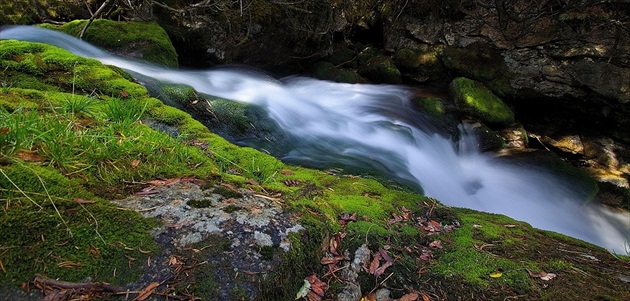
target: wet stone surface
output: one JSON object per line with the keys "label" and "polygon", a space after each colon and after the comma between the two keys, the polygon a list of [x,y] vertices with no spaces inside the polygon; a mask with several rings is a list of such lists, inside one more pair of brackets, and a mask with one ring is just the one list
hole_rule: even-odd
{"label": "wet stone surface", "polygon": [[[282,253],[290,250],[291,246],[287,236],[292,232],[298,232],[304,229],[291,214],[282,210],[281,205],[269,198],[244,189],[227,193],[225,187],[221,186],[205,189],[194,183],[178,184],[156,187],[147,195],[134,195],[122,200],[114,201],[116,205],[127,209],[134,210],[146,217],[155,218],[162,224],[151,232],[162,248],[162,255],[152,258],[142,279],[130,285],[129,289],[137,289],[145,286],[152,282],[168,283],[173,277],[178,258],[189,264],[192,257],[196,263],[204,266],[204,278],[211,277],[210,282],[215,286],[210,294],[219,299],[226,300],[235,298],[237,293],[239,299],[253,299],[263,278],[278,265]],[[188,279],[183,281],[203,282],[209,279]],[[226,198],[223,194],[232,196]]]}

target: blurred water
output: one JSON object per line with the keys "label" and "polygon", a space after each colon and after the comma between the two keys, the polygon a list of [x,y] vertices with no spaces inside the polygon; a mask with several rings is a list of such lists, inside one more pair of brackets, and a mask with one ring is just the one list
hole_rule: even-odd
{"label": "blurred water", "polygon": [[289,138],[283,146],[272,150],[273,155],[289,162],[317,166],[335,163],[373,169],[422,188],[425,194],[440,200],[444,204],[503,214],[527,222],[538,228],[555,231],[599,245],[617,253],[625,253],[630,233],[630,214],[611,211],[603,207],[589,202],[586,190],[577,183],[554,175],[537,166],[519,164],[479,151],[477,139],[461,124],[458,139],[448,136],[435,124],[413,109],[410,102],[411,92],[403,86],[334,83],[301,77],[291,77],[279,80],[251,70],[229,69],[202,71],[186,71],[172,70],[114,56],[84,42],[61,33],[34,27],[4,27],[0,34],[0,38],[36,41],[59,46],[82,56],[95,58],[106,64],[114,65],[136,74],[167,83],[186,84],[203,93],[263,107]]}

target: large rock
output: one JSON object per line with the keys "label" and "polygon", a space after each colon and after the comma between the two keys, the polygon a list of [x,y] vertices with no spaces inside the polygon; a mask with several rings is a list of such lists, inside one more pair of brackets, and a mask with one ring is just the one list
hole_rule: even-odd
{"label": "large rock", "polygon": [[507,126],[514,122],[514,114],[504,102],[481,83],[467,78],[460,77],[452,81],[449,87],[449,91],[455,102],[459,106],[461,110],[486,123]]}

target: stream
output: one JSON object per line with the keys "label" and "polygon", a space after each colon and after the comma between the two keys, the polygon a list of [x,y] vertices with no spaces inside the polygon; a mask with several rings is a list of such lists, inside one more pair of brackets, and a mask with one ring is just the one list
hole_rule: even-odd
{"label": "stream", "polygon": [[375,170],[384,175],[410,183],[427,195],[447,205],[506,215],[529,223],[537,228],[559,232],[604,247],[613,252],[624,254],[628,251],[630,214],[614,212],[590,201],[587,189],[569,178],[557,175],[541,166],[505,158],[478,149],[479,141],[464,124],[460,125],[458,137],[451,137],[435,123],[413,108],[410,99],[413,95],[410,88],[404,86],[336,83],[297,76],[277,79],[262,73],[241,68],[200,71],[172,70],[114,56],[85,42],[59,32],[28,26],[3,27],[0,38],[41,42],[58,46],[81,56],[94,58],[105,64],[115,65],[133,74],[151,78],[159,82],[188,85],[202,93],[236,101],[260,106],[280,127],[287,138],[281,146],[269,150],[271,154],[288,163],[322,167],[331,163]]}

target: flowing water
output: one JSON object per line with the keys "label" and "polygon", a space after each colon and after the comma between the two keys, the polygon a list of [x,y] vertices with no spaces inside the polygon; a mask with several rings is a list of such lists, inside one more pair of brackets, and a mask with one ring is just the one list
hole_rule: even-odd
{"label": "flowing water", "polygon": [[335,83],[300,77],[291,77],[278,80],[260,73],[239,69],[226,69],[203,71],[183,71],[167,69],[117,57],[68,35],[39,28],[20,26],[4,28],[0,33],[0,38],[36,41],[59,46],[82,56],[95,58],[106,64],[115,65],[132,73],[166,83],[187,84],[202,93],[263,107],[288,138],[283,145],[272,150],[273,155],[289,162],[314,166],[323,166],[336,163],[374,169],[422,189],[426,195],[436,198],[445,204],[507,215],[542,229],[551,230],[588,241],[619,253],[627,252],[630,218],[629,213],[614,213],[601,206],[589,202],[588,193],[579,184],[537,166],[503,158],[479,150],[477,138],[462,124],[456,139],[445,134],[440,127],[415,110],[410,103],[412,92],[404,86]]}

